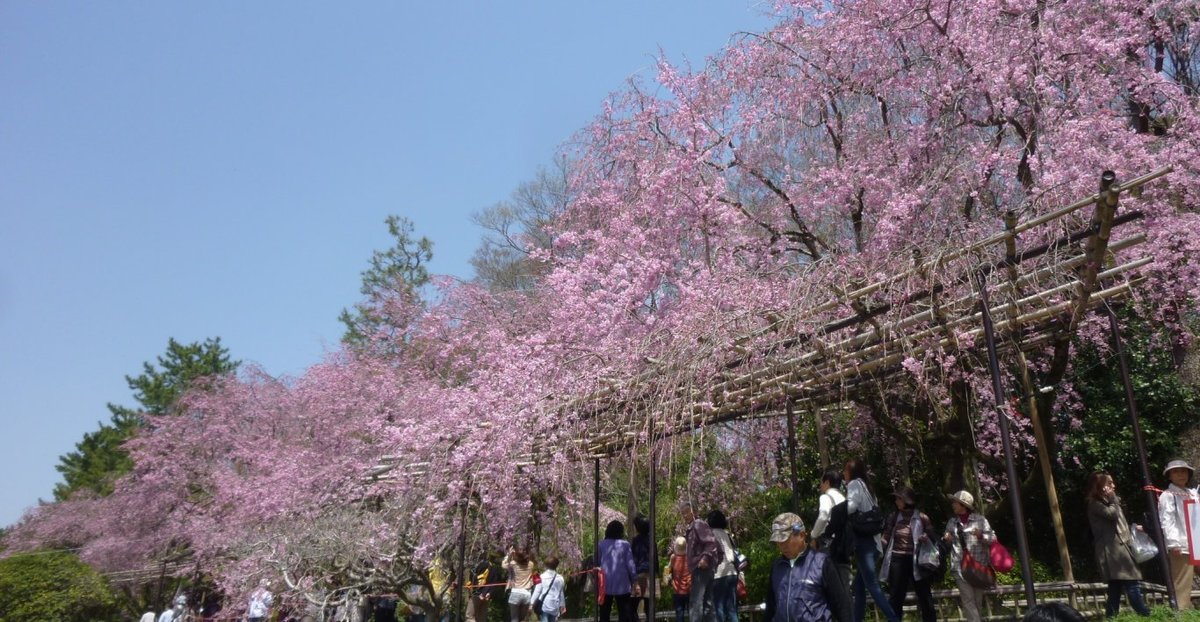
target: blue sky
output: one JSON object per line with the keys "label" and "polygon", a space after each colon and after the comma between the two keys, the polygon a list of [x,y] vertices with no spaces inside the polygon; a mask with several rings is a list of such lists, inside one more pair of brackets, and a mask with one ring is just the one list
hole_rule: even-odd
{"label": "blue sky", "polygon": [[701,63],[741,31],[762,31],[769,23],[762,0],[554,2],[71,2],[0,0],[0,426],[0,525],[10,524],[40,498],[51,498],[57,459],[108,415],[105,403],[135,404],[123,378],[163,352],[170,336],[187,343],[219,335],[235,357],[278,375],[296,375],[336,347],[341,328],[336,315],[358,299],[359,276],[373,250],[390,245],[383,218],[402,214],[435,243],[432,272],[470,278],[469,258],[481,235],[469,215],[498,202],[550,161],[559,145],[596,115],[605,97],[636,73],[651,77],[660,47],[670,59]]}

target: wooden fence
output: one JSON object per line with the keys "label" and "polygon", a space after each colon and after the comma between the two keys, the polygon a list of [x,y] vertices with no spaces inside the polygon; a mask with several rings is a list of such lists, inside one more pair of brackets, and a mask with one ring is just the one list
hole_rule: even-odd
{"label": "wooden fence", "polygon": [[[1049,582],[1035,584],[1034,591],[1039,603],[1056,601],[1071,604],[1089,618],[1103,618],[1107,588],[1106,583],[1082,583]],[[1023,585],[1002,585],[988,592],[982,619],[993,622],[1020,620],[1028,607]],[[964,620],[960,606],[959,592],[955,589],[933,590],[938,622],[958,622]],[[1163,585],[1142,582],[1141,587],[1146,603],[1152,607],[1169,605],[1166,589]],[[769,622],[763,619],[763,604],[746,604],[739,608],[739,622]],[[904,607],[904,616],[910,620],[920,620],[911,591]],[[656,620],[673,621],[675,615],[673,610],[657,611]],[[872,604],[868,609],[868,618],[878,622],[884,621]],[[591,617],[579,619],[561,619],[560,622],[591,622]],[[1194,603],[1200,596],[1200,590],[1194,590],[1190,595]],[[1123,611],[1130,611],[1128,603],[1123,596],[1122,603]]]}

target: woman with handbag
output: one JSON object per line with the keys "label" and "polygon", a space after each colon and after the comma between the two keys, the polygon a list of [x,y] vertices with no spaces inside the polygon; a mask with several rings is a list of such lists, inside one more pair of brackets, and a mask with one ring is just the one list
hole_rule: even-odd
{"label": "woman with handbag", "polygon": [[948,521],[942,540],[951,545],[951,570],[960,593],[963,615],[966,622],[980,622],[984,598],[987,590],[994,586],[995,576],[990,567],[990,544],[996,538],[987,518],[975,512],[973,496],[963,489],[949,496],[953,515]]}
{"label": "woman with handbag", "polygon": [[910,487],[901,487],[893,493],[896,511],[886,523],[883,538],[885,545],[884,561],[881,567],[881,574],[887,577],[891,607],[898,615],[902,615],[904,601],[911,585],[916,594],[918,608],[923,622],[936,622],[937,617],[928,576],[916,565],[916,553],[919,546],[933,546],[926,534],[933,533],[933,526],[928,516],[917,509],[916,493]]}
{"label": "woman with handbag", "polygon": [[599,618],[601,622],[610,622],[612,605],[616,603],[619,622],[635,622],[636,617],[633,598],[641,595],[636,588],[637,574],[630,543],[624,539],[625,531],[623,523],[614,519],[606,526],[605,537],[599,544],[600,563],[605,579],[605,597],[599,608]]}
{"label": "woman with handbag", "polygon": [[1112,477],[1106,472],[1098,471],[1090,475],[1086,486],[1087,512],[1093,538],[1094,550],[1102,577],[1108,585],[1105,613],[1110,618],[1118,614],[1122,592],[1126,594],[1133,609],[1141,616],[1149,616],[1150,612],[1142,597],[1139,585],[1141,575],[1132,553],[1132,533],[1121,508]]}
{"label": "woman with handbag", "polygon": [[1159,495],[1158,506],[1160,521],[1167,549],[1171,578],[1174,584],[1179,610],[1186,610],[1194,608],[1190,596],[1192,589],[1195,569],[1190,563],[1190,549],[1187,536],[1184,506],[1187,501],[1200,499],[1192,481],[1193,467],[1184,460],[1178,459],[1169,462],[1164,469],[1164,475],[1169,479],[1169,486]]}
{"label": "woman with handbag", "polygon": [[857,457],[846,462],[843,471],[843,478],[847,483],[847,519],[853,533],[853,543],[854,558],[857,569],[851,585],[853,597],[853,622],[861,622],[865,619],[866,595],[869,592],[879,611],[888,622],[901,622],[899,617],[882,591],[876,572],[876,558],[882,551],[881,535],[883,523],[882,514],[870,490],[866,464]]}

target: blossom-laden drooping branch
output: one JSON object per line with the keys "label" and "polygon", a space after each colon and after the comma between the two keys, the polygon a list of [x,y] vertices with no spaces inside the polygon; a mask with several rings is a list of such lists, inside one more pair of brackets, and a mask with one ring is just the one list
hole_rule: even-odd
{"label": "blossom-laden drooping branch", "polygon": [[[929,309],[930,319],[908,323],[890,310],[935,297],[939,305],[973,304],[972,268],[1004,260],[992,249],[936,260],[1003,229],[1007,211],[1024,222],[1094,192],[1099,171],[1112,168],[1121,179],[1169,165],[1175,172],[1124,203],[1146,214],[1121,232],[1148,237],[1138,251],[1154,257],[1131,303],[1167,327],[1175,326],[1200,295],[1199,136],[1194,68],[1165,61],[1197,48],[1196,13],[1188,1],[1112,0],[1100,3],[972,0],[950,2],[798,1],[778,3],[778,24],[769,32],[744,35],[698,70],[660,63],[657,77],[617,93],[571,143],[570,204],[546,226],[553,244],[530,253],[545,264],[536,286],[510,292],[440,280],[438,300],[426,305],[407,295],[368,301],[395,323],[362,338],[383,345],[335,353],[299,378],[280,380],[251,369],[187,400],[183,416],[159,419],[130,446],[136,467],[111,496],[41,507],[13,530],[10,545],[81,545],[84,559],[107,568],[135,566],[168,555],[189,555],[232,596],[248,590],[262,575],[285,581],[289,593],[316,602],[343,594],[393,591],[428,582],[427,569],[441,558],[453,570],[452,544],[465,530],[473,551],[499,550],[539,535],[540,552],[580,559],[578,534],[590,527],[591,459],[598,446],[637,452],[656,443],[688,442],[689,418],[733,401],[761,369],[827,369],[869,362],[822,350],[900,325],[887,347],[898,370],[834,406],[857,422],[841,435],[857,449],[897,438],[886,459],[905,460],[905,447],[921,447],[960,476],[973,457],[981,460],[985,485],[998,450],[995,411],[983,407],[991,390],[975,336]],[[777,418],[701,427],[695,434],[721,434],[717,449],[729,454],[687,492],[733,507],[739,495],[778,476],[771,461],[785,433]],[[1055,386],[1067,377],[1073,331],[1028,352],[1039,386]],[[1069,302],[1075,272],[1049,253],[1026,270],[1046,275],[1027,287],[1066,287],[1044,304]],[[1087,225],[1087,210],[1054,225],[1021,233],[1020,248],[1031,248]],[[1079,397],[1065,384],[1045,404],[1073,418]],[[1022,286],[997,271],[991,280],[1005,300],[1019,300]],[[826,337],[822,328],[850,317],[865,318],[858,328]],[[857,299],[847,293],[904,272],[907,276]],[[749,398],[750,415],[776,414],[783,405]],[[1085,317],[1077,337],[1098,342],[1107,337]],[[1029,426],[1021,422],[1022,447],[1033,445]]]}

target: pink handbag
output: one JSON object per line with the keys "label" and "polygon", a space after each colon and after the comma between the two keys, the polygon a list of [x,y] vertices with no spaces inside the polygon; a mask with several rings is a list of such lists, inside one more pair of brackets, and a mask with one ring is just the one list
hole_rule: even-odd
{"label": "pink handbag", "polygon": [[998,539],[993,539],[990,549],[990,559],[992,568],[997,572],[1008,572],[1014,567],[1014,559],[1008,549],[1002,545]]}

